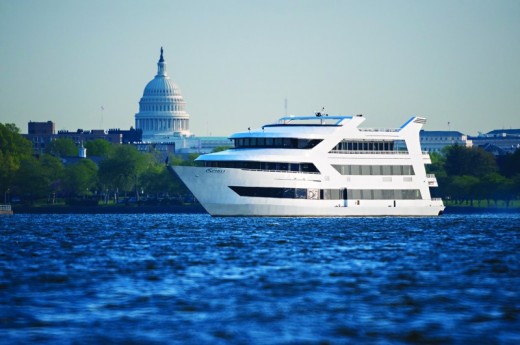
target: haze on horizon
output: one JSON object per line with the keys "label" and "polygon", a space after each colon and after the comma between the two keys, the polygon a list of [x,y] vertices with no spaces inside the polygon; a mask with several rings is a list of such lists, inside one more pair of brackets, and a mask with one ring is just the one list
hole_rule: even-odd
{"label": "haze on horizon", "polygon": [[54,121],[58,130],[131,128],[145,86],[155,75],[162,45],[169,76],[181,88],[190,116],[190,130],[198,136],[225,135],[273,122],[285,114],[285,98],[289,114],[309,115],[325,106],[325,113],[346,115],[365,114],[367,127],[398,127],[413,115],[427,117],[426,130],[456,130],[473,135],[495,129],[520,127],[520,1],[340,1],[278,0],[256,1],[134,1],[0,0],[0,123],[14,123],[26,134],[28,121]]}

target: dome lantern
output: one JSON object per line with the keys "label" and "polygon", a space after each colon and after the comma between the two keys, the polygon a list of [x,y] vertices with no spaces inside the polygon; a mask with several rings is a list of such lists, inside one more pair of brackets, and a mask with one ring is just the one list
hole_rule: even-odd
{"label": "dome lantern", "polygon": [[158,69],[157,76],[167,76],[166,67],[166,63],[163,56],[163,47],[161,47],[161,53],[160,58],[158,62]]}

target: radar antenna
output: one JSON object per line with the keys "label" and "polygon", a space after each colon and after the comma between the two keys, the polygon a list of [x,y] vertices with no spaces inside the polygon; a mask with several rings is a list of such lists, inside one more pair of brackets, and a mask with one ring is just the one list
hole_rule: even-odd
{"label": "radar antenna", "polygon": [[318,117],[324,116],[322,115],[328,116],[328,114],[323,113],[325,108],[326,107],[322,107],[321,111],[315,112],[315,116]]}

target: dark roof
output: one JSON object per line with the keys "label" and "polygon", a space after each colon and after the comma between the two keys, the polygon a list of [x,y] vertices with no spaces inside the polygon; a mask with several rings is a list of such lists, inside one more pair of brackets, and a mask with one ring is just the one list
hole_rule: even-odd
{"label": "dark roof", "polygon": [[503,134],[512,135],[520,135],[520,129],[496,129],[486,133],[489,135],[499,135]]}

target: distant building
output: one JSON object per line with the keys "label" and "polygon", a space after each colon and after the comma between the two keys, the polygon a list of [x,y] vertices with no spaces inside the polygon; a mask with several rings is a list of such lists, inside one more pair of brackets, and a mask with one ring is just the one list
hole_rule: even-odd
{"label": "distant building", "polygon": [[175,154],[175,143],[144,143],[142,142],[134,144],[138,151],[144,153],[151,152],[155,152],[160,160],[164,161],[171,154]]}
{"label": "distant building", "polygon": [[139,103],[139,111],[135,116],[135,123],[136,129],[142,131],[142,142],[145,144],[152,144],[173,145],[176,154],[203,153],[208,153],[221,146],[232,146],[230,141],[226,138],[220,137],[197,137],[192,134],[189,129],[190,115],[185,111],[186,104],[178,86],[170,80],[166,70],[166,62],[164,58],[164,51],[161,47],[161,54],[158,63],[158,70],[156,76],[145,86],[142,98]]}
{"label": "distant building", "polygon": [[166,67],[166,62],[163,55],[163,48],[161,48],[161,54],[158,63],[158,70],[156,76],[146,86],[139,104],[139,111],[135,116],[135,128],[142,130],[143,141],[155,142],[168,141],[174,138],[186,137],[190,136],[189,125],[189,115],[185,109],[186,104],[177,85],[172,82],[167,74]]}
{"label": "distant building", "polygon": [[52,141],[61,138],[67,138],[73,140],[79,149],[81,145],[91,140],[102,139],[114,144],[132,143],[141,142],[141,131],[132,128],[126,132],[126,130],[112,129],[107,132],[103,130],[89,130],[77,129],[76,131],[60,130],[55,134],[55,124],[51,121],[45,122],[28,122],[28,134],[24,135],[27,139],[31,141],[33,145],[33,154],[43,154],[48,144]]}
{"label": "distant building", "polygon": [[481,147],[487,151],[492,153],[495,155],[502,155],[513,152],[520,148],[520,129],[504,129],[500,130],[493,130],[485,134],[480,133],[478,136],[470,137],[473,142],[475,146]]}
{"label": "distant building", "polygon": [[78,129],[74,132],[66,130],[60,130],[54,139],[65,138],[72,139],[78,147],[83,143],[93,140],[102,139],[114,144],[122,144],[122,139],[123,135],[120,133],[108,133],[101,129],[93,130],[88,130]]}
{"label": "distant building", "polygon": [[430,131],[420,130],[420,139],[421,147],[423,151],[434,152],[440,152],[444,147],[454,145],[458,145],[468,147],[472,147],[473,145],[472,141],[468,137],[468,136],[460,132],[456,131]]}
{"label": "distant building", "polygon": [[30,121],[28,124],[28,134],[31,135],[50,135],[48,136],[55,134],[55,125],[52,121],[42,122],[34,122]]}
{"label": "distant building", "polygon": [[44,151],[46,146],[52,139],[55,134],[55,125],[52,121],[42,122],[34,122],[30,121],[28,124],[28,133],[25,137],[32,142],[33,150],[34,154],[42,154]]}
{"label": "distant building", "polygon": [[111,129],[107,130],[109,135],[114,134],[121,134],[122,136],[122,144],[138,143],[142,141],[142,130],[140,129],[135,129],[131,126],[130,130]]}

